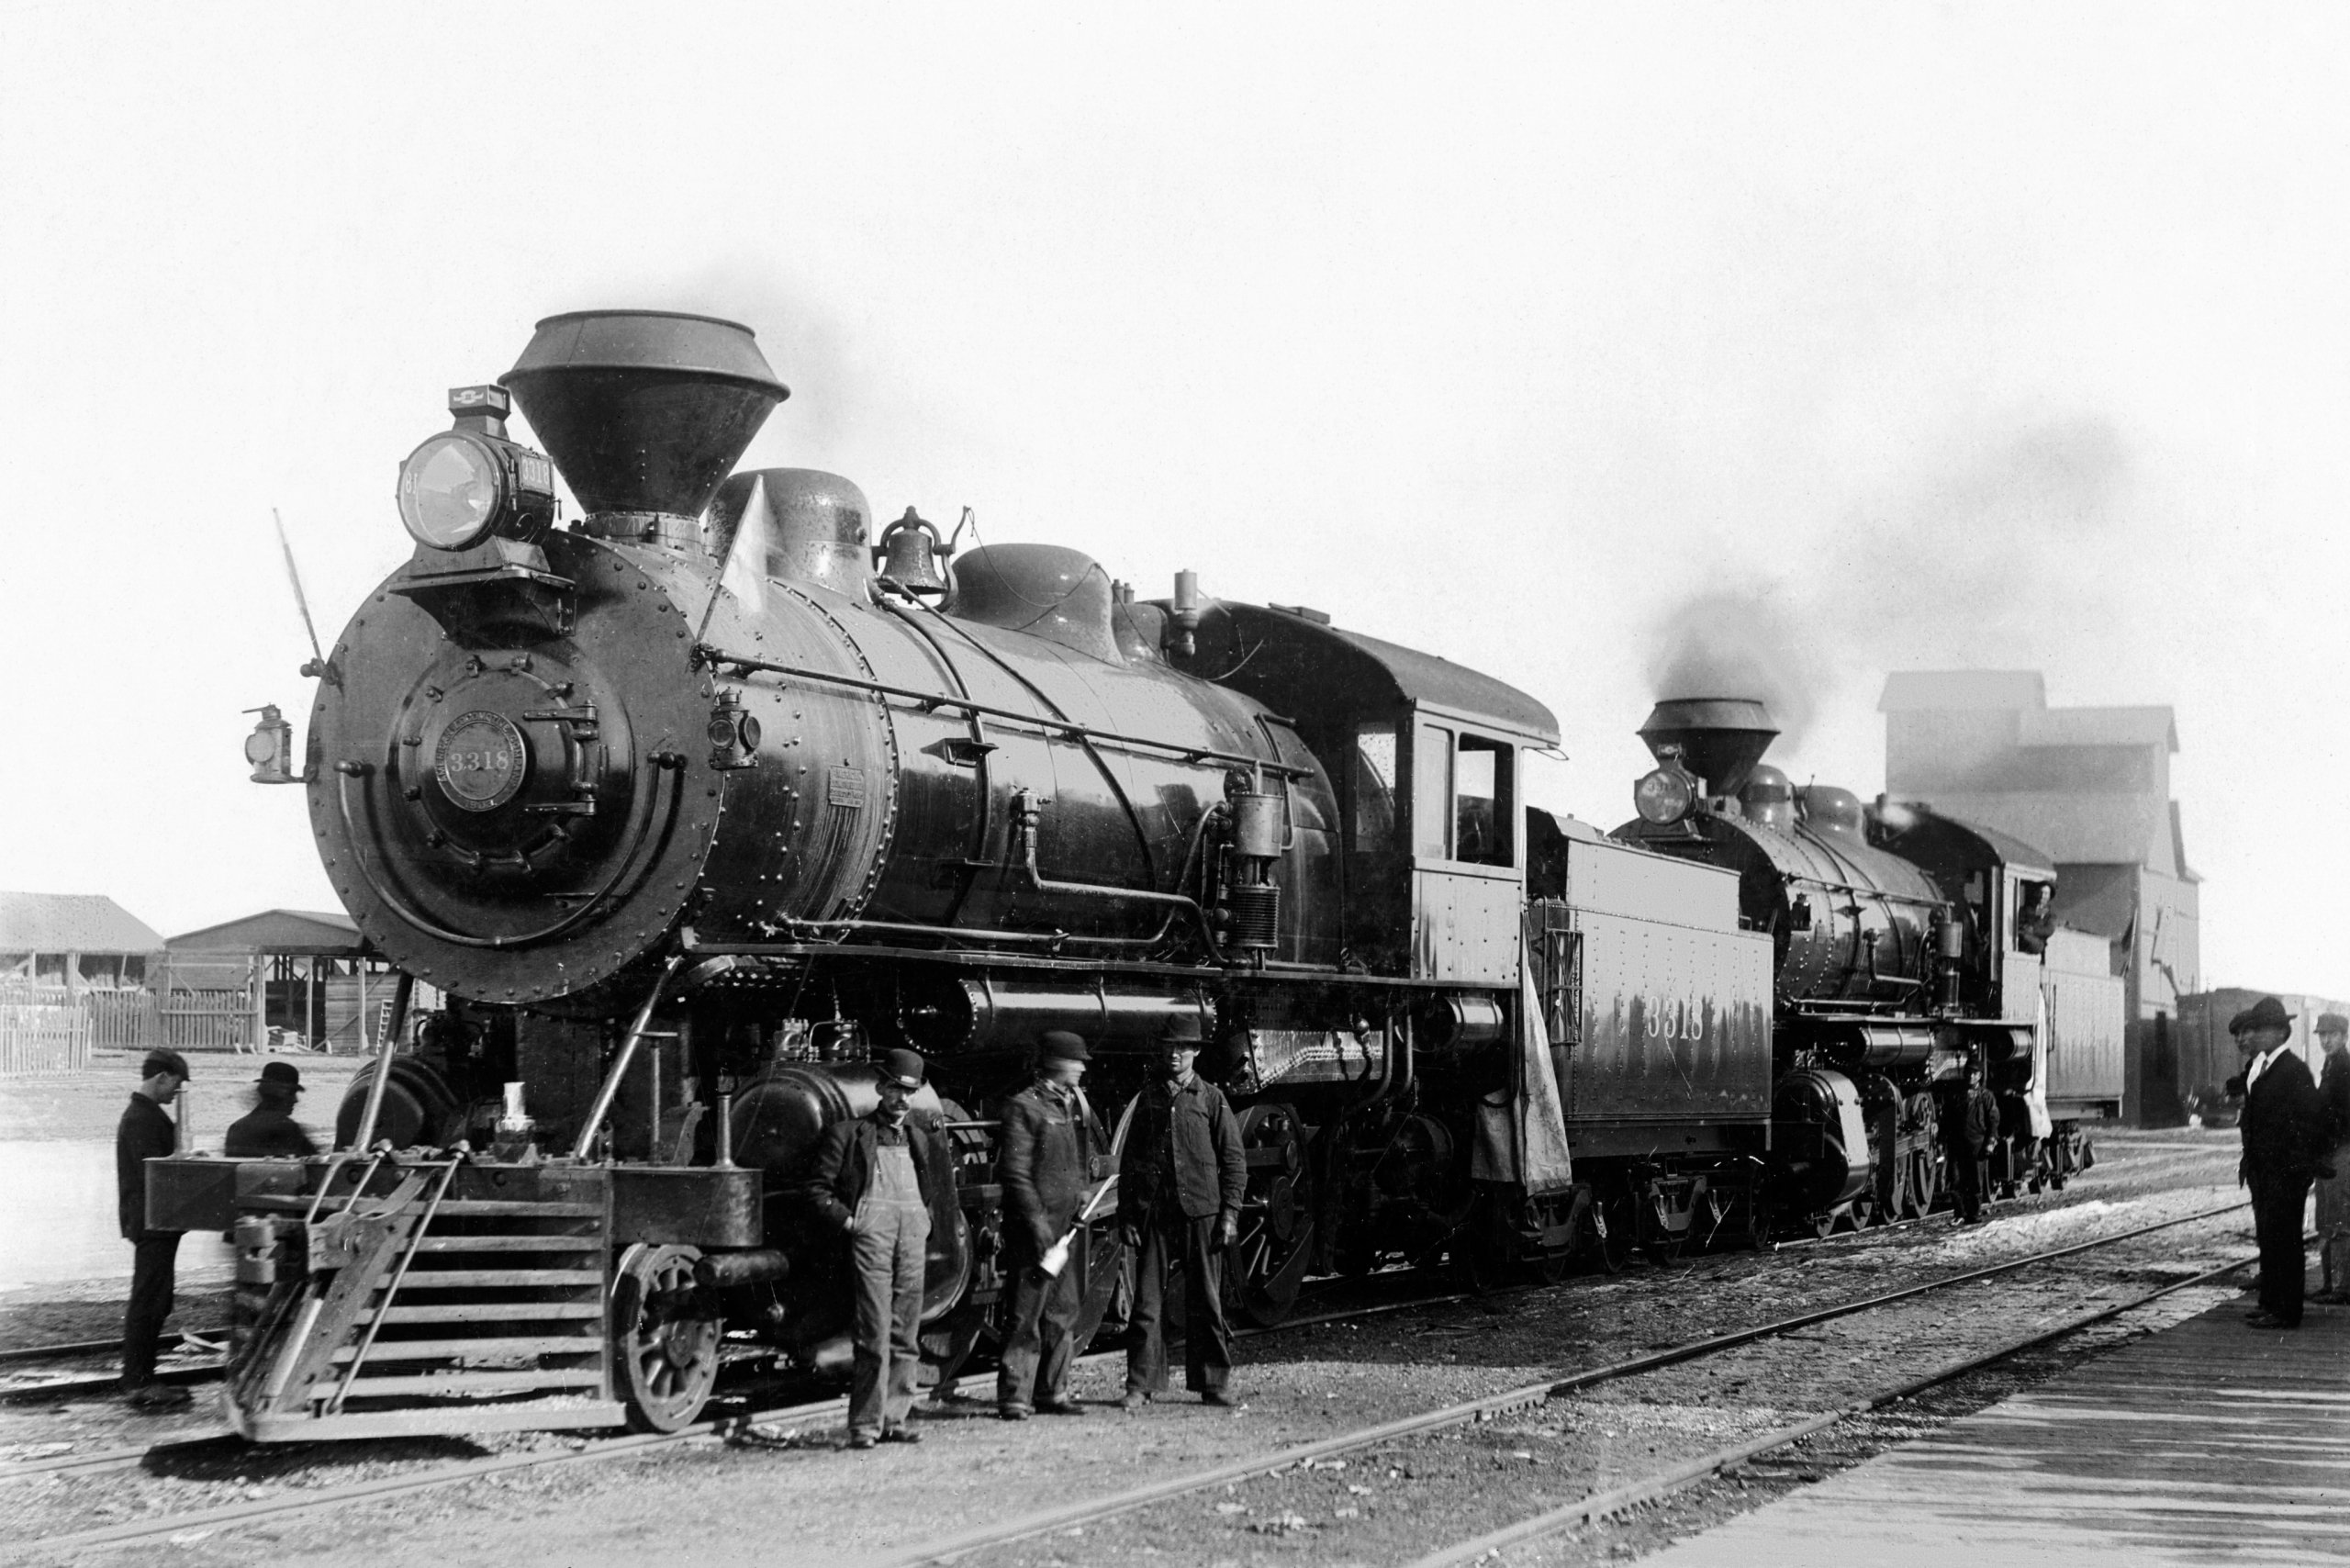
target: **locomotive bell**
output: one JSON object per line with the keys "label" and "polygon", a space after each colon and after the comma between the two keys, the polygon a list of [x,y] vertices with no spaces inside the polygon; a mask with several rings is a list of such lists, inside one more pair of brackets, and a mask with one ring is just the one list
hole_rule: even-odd
{"label": "locomotive bell", "polygon": [[909,506],[902,517],[888,526],[875,550],[876,574],[881,580],[915,594],[944,594],[949,586],[936,569],[935,560],[948,552],[934,524],[919,517],[915,508]]}

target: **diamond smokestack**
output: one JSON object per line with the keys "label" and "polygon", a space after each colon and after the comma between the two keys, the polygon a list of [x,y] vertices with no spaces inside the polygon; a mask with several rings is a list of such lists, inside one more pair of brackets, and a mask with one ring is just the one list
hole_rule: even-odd
{"label": "diamond smokestack", "polygon": [[1638,734],[1662,762],[1662,747],[1678,745],[1687,769],[1705,780],[1708,793],[1718,796],[1736,795],[1779,732],[1762,701],[1741,698],[1686,698],[1660,700]]}
{"label": "diamond smokestack", "polygon": [[714,318],[652,310],[604,310],[566,313],[543,319],[515,366],[502,379],[591,521],[699,517],[774,407],[789,396],[745,326]]}

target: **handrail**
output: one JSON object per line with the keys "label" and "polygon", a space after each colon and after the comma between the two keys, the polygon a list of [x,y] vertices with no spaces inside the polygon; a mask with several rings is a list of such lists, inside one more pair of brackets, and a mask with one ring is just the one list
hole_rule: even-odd
{"label": "handrail", "polygon": [[710,666],[731,666],[739,673],[756,671],[827,683],[909,700],[929,709],[950,708],[1029,725],[1084,741],[1103,742],[1162,752],[1192,759],[1222,762],[1300,778],[1312,777],[1312,769],[1249,755],[1110,731],[1092,726],[863,678],[733,653],[707,644],[698,644],[693,653],[697,663]]}
{"label": "handrail", "polygon": [[379,1333],[387,1312],[431,1222],[453,1182],[460,1161],[449,1161],[421,1218],[415,1225],[390,1282],[372,1315],[363,1341],[354,1348],[352,1358],[337,1390],[328,1402],[324,1414],[332,1415],[340,1412]]}

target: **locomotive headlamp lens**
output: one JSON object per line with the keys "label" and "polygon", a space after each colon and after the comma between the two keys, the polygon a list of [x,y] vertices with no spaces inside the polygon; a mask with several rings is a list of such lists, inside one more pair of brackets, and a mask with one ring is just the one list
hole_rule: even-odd
{"label": "locomotive headlamp lens", "polygon": [[1635,785],[1635,811],[1642,820],[1656,825],[1667,825],[1680,821],[1688,814],[1695,802],[1694,790],[1686,775],[1677,770],[1660,767],[1642,777]]}
{"label": "locomotive headlamp lens", "polygon": [[479,541],[504,510],[506,484],[504,466],[482,443],[462,433],[445,432],[427,440],[404,462],[396,492],[403,524],[418,542],[442,550],[464,550]]}

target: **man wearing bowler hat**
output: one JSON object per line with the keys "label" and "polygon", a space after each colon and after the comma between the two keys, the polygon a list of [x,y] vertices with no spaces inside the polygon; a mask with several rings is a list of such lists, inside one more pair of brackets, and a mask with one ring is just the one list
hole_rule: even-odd
{"label": "man wearing bowler hat", "polygon": [[821,1221],[848,1238],[854,1295],[854,1353],[847,1446],[870,1450],[877,1441],[913,1443],[921,1438],[906,1423],[914,1399],[920,1355],[918,1331],[924,1294],[926,1251],[933,1204],[950,1178],[946,1151],[933,1141],[934,1129],[910,1117],[910,1100],[924,1082],[925,1064],[916,1052],[897,1048],[878,1064],[876,1109],[863,1116],[834,1123],[823,1134],[804,1193]]}
{"label": "man wearing bowler hat", "polygon": [[165,1409],[190,1402],[186,1389],[157,1383],[154,1374],[162,1331],[173,1305],[175,1259],[182,1233],[147,1227],[145,1160],[173,1156],[178,1148],[177,1126],[164,1109],[175,1100],[189,1076],[186,1061],[176,1051],[160,1048],[147,1053],[140,1069],[141,1080],[118,1125],[117,1141],[119,1226],[124,1238],[134,1246],[134,1271],[125,1316],[121,1385],[134,1408]]}
{"label": "man wearing bowler hat", "polygon": [[1157,1075],[1140,1094],[1120,1162],[1119,1221],[1136,1258],[1134,1312],[1124,1408],[1133,1411],[1166,1390],[1164,1306],[1169,1269],[1180,1269],[1184,1281],[1188,1387],[1210,1405],[1225,1406],[1232,1356],[1221,1291],[1224,1252],[1235,1240],[1248,1172],[1237,1122],[1222,1092],[1192,1071],[1203,1034],[1197,1015],[1185,1013],[1171,1019],[1161,1035]]}
{"label": "man wearing bowler hat", "polygon": [[313,1139],[292,1117],[296,1101],[302,1092],[298,1071],[292,1064],[272,1061],[264,1065],[255,1084],[256,1103],[252,1111],[230,1125],[224,1136],[223,1154],[230,1158],[308,1157],[318,1152]]}
{"label": "man wearing bowler hat", "polygon": [[2244,1102],[2240,1125],[2243,1152],[2239,1177],[2250,1190],[2260,1260],[2259,1309],[2246,1320],[2257,1328],[2298,1328],[2302,1316],[2304,1296],[2303,1211],[2314,1174],[2324,1152],[2324,1110],[2306,1064],[2287,1047],[2292,1023],[2277,997],[2266,996],[2232,1018],[2229,1026],[2246,1068],[2239,1082]]}
{"label": "man wearing bowler hat", "polygon": [[2322,1290],[2310,1299],[2333,1305],[2350,1305],[2350,1017],[2331,1011],[2320,1016],[2316,1028],[2322,1053],[2318,1089],[2325,1117],[2325,1163],[2333,1169],[2332,1176],[2321,1174],[2316,1182],[2314,1212],[2321,1262]]}
{"label": "man wearing bowler hat", "polygon": [[[1085,1039],[1069,1031],[1051,1030],[1039,1036],[1035,1081],[1013,1097],[1004,1108],[998,1169],[1004,1199],[1006,1268],[1013,1288],[998,1381],[998,1412],[1004,1420],[1026,1420],[1032,1412],[1076,1416],[1085,1412],[1066,1392],[1087,1266],[1087,1234],[1077,1220],[1096,1182],[1107,1175],[1099,1125],[1080,1086],[1091,1056]],[[1076,1226],[1070,1250],[1057,1274],[1047,1274],[1042,1265],[1051,1249]]]}

